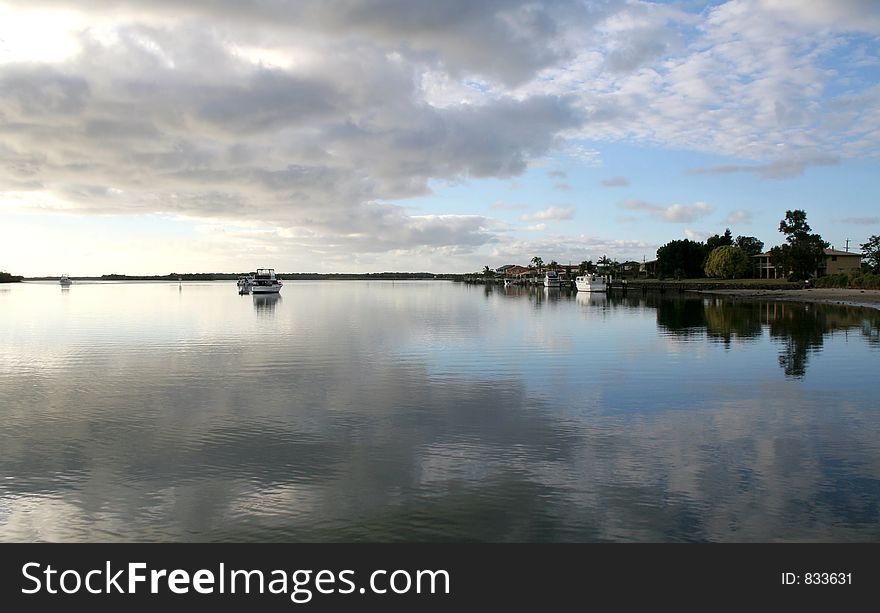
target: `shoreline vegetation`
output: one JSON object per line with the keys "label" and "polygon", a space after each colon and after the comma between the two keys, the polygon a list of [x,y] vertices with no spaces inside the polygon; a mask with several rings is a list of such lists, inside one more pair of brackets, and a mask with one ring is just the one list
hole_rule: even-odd
{"label": "shoreline vegetation", "polygon": [[0,271],[0,283],[14,283],[23,281],[25,277],[10,274],[10,273],[4,271]]}

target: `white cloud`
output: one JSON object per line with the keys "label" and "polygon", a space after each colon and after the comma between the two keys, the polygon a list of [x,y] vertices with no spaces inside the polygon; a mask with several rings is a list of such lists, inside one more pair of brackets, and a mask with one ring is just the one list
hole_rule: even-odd
{"label": "white cloud", "polygon": [[529,215],[524,215],[519,218],[523,221],[537,220],[544,221],[555,221],[568,220],[573,218],[576,210],[575,207],[561,207],[551,206],[546,209],[541,210]]}
{"label": "white cloud", "polygon": [[537,255],[547,262],[554,260],[561,263],[578,263],[585,260],[596,260],[604,255],[619,261],[632,259],[639,260],[644,256],[652,260],[658,245],[639,240],[615,239],[585,235],[546,235],[539,239],[531,240],[505,240],[494,245],[490,252],[491,257],[507,262],[527,262]]}
{"label": "white cloud", "polygon": [[742,210],[732,211],[724,220],[724,224],[729,225],[747,224],[751,223],[752,218],[752,214],[750,211]]}
{"label": "white cloud", "polygon": [[496,200],[491,206],[491,209],[496,210],[524,210],[528,208],[527,204],[520,203],[510,204],[504,202],[500,200]]}
{"label": "white cloud", "polygon": [[620,208],[636,211],[646,211],[655,218],[670,223],[689,223],[703,218],[710,214],[714,211],[714,207],[708,203],[702,202],[697,202],[692,205],[674,204],[666,207],[650,203],[636,199],[628,199],[619,204]]}
{"label": "white cloud", "polygon": [[711,236],[713,236],[713,233],[706,231],[702,231],[690,229],[685,229],[684,234],[686,238],[694,241],[703,242]]}
{"label": "white cloud", "polygon": [[628,187],[630,184],[629,180],[625,177],[614,177],[607,179],[601,181],[602,185],[606,187]]}

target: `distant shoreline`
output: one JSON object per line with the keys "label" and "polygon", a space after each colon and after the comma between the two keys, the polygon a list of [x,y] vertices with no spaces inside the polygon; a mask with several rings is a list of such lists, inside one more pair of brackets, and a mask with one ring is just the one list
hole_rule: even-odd
{"label": "distant shoreline", "polygon": [[845,305],[880,309],[880,290],[865,289],[819,288],[811,288],[809,289],[718,289],[696,290],[696,293],[704,294],[721,295],[735,299],[803,302]]}
{"label": "distant shoreline", "polygon": [[[393,272],[383,272],[379,273],[276,273],[281,280],[317,280],[321,279],[334,280],[455,280],[461,279],[465,275],[449,274],[438,274],[423,272],[415,273]],[[235,273],[175,273],[163,275],[132,275],[112,274],[97,276],[71,276],[72,281],[209,281],[234,280],[253,273],[249,272]],[[60,278],[56,276],[44,276],[40,277],[25,277],[23,281],[56,281]]]}

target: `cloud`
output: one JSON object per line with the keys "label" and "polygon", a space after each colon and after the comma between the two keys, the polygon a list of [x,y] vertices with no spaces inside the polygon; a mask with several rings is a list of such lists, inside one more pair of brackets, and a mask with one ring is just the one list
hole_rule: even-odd
{"label": "cloud", "polygon": [[723,223],[729,225],[735,225],[743,223],[747,224],[752,222],[752,213],[745,210],[737,210],[730,213],[725,219]]}
{"label": "cloud", "polygon": [[496,210],[524,210],[528,208],[527,204],[518,203],[514,204],[509,204],[502,201],[498,200],[491,205],[491,209]]}
{"label": "cloud", "polygon": [[[474,72],[511,84],[530,78],[538,71],[572,57],[576,49],[577,33],[587,30],[606,15],[619,9],[613,6],[585,5],[575,2],[534,3],[527,0],[490,0],[485,2],[414,0],[402,3],[396,0],[349,0],[330,4],[321,0],[300,0],[296,2],[260,2],[243,4],[234,0],[195,0],[184,4],[170,0],[85,0],[76,4],[77,11],[98,17],[113,13],[160,25],[185,19],[194,23],[211,23],[223,29],[244,33],[244,42],[265,44],[282,40],[331,38],[354,48],[369,46],[380,49],[383,54],[395,54],[460,75]],[[30,6],[70,8],[70,4],[59,0],[35,0]],[[276,36],[264,34],[269,29]]]}
{"label": "cloud", "polygon": [[689,223],[701,219],[710,214],[714,211],[714,207],[708,203],[702,202],[698,202],[692,205],[675,204],[665,207],[636,199],[629,199],[620,203],[619,207],[624,209],[636,211],[645,211],[649,213],[657,219],[671,223]]}
{"label": "cloud", "polygon": [[536,224],[529,226],[526,227],[526,230],[531,231],[544,231],[546,228],[546,224],[542,223],[538,223],[540,224]]}
{"label": "cloud", "polygon": [[586,260],[596,260],[604,255],[619,261],[634,259],[639,261],[643,256],[652,259],[659,245],[640,240],[624,239],[611,239],[598,236],[582,235],[570,236],[555,234],[542,236],[540,239],[526,240],[509,239],[495,244],[491,247],[490,255],[499,260],[514,262],[527,262],[536,255],[541,256],[545,262],[555,260],[561,263],[571,262],[576,263]]}
{"label": "cloud", "polygon": [[713,236],[713,233],[706,231],[701,231],[689,229],[685,229],[684,234],[686,238],[694,241],[703,242],[711,236]]}
{"label": "cloud", "polygon": [[880,224],[880,217],[872,216],[867,217],[854,217],[842,218],[840,221],[844,223],[859,225],[873,225]]}
{"label": "cloud", "polygon": [[[458,219],[384,207],[390,202],[430,194],[432,181],[453,182],[490,177],[511,180],[539,161],[567,157],[593,167],[601,166],[604,144],[622,142],[723,155],[738,162],[690,171],[694,174],[750,173],[765,179],[796,177],[812,167],[880,156],[880,86],[863,67],[876,61],[876,35],[880,33],[880,4],[870,1],[729,0],[706,7],[640,2],[428,1],[369,0],[278,2],[135,0],[35,0],[4,10],[0,38],[0,193],[26,206],[71,215],[164,215],[222,223],[252,223],[303,238],[303,248],[357,246],[358,225],[379,235],[364,249],[435,250],[437,254],[464,253],[491,242],[502,230],[489,219]],[[694,223],[712,211],[708,204],[635,207],[664,222]],[[628,187],[626,177],[603,180],[604,187]],[[566,174],[557,169],[547,174],[564,187]],[[42,19],[56,9],[64,10],[64,19]]]}
{"label": "cloud", "polygon": [[[43,212],[89,215],[159,214],[221,221],[252,222],[318,237],[313,244],[365,249],[457,248],[468,250],[493,240],[484,219],[409,215],[401,209],[383,207],[376,203],[426,194],[429,180],[516,176],[526,169],[528,161],[556,147],[560,133],[582,121],[570,98],[557,96],[501,97],[483,103],[439,108],[424,104],[411,65],[382,51],[341,40],[311,57],[305,67],[286,69],[254,62],[236,52],[223,35],[234,34],[183,22],[172,25],[129,24],[116,27],[109,38],[94,30],[82,31],[79,42],[88,52],[69,58],[63,65],[0,63],[0,191],[32,191]],[[353,240],[356,233],[373,232],[372,240]]]}
{"label": "cloud", "polygon": [[540,221],[555,221],[568,220],[573,218],[576,210],[575,207],[559,207],[551,206],[546,209],[528,215],[524,215],[519,218],[523,221],[537,220]]}
{"label": "cloud", "polygon": [[744,173],[757,173],[762,179],[786,179],[802,175],[806,168],[810,166],[828,166],[837,164],[839,160],[837,156],[821,154],[807,155],[780,159],[767,164],[751,165],[721,165],[712,167],[691,169],[686,172],[691,175]]}

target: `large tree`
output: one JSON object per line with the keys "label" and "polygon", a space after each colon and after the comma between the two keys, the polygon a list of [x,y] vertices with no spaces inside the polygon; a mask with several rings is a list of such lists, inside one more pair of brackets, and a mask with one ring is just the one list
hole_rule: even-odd
{"label": "large tree", "polygon": [[540,273],[542,270],[544,265],[543,260],[540,256],[534,256],[531,261],[531,263]]}
{"label": "large tree", "polygon": [[657,251],[658,265],[658,273],[667,276],[675,275],[690,278],[703,277],[703,263],[707,254],[706,245],[701,242],[684,239],[671,241],[661,247]]}
{"label": "large tree", "polygon": [[710,253],[715,249],[722,246],[730,246],[734,244],[731,231],[728,227],[723,235],[717,234],[708,238],[706,242],[707,251]]}
{"label": "large tree", "polygon": [[744,251],[749,256],[759,255],[759,254],[763,253],[764,243],[755,237],[749,236],[736,236],[735,245]]}
{"label": "large tree", "polygon": [[824,250],[829,245],[819,234],[811,233],[811,228],[807,222],[805,211],[801,210],[787,211],[785,217],[780,223],[779,231],[786,235],[786,243],[771,250],[774,265],[782,270],[785,276],[790,276],[794,280],[808,279],[814,275],[824,256]]}
{"label": "large tree", "polygon": [[731,279],[742,278],[748,275],[751,267],[749,258],[743,250],[738,247],[730,245],[726,245],[717,248],[712,251],[707,258],[707,262],[704,268],[705,274],[710,277],[726,279]]}
{"label": "large tree", "polygon": [[880,273],[880,236],[876,235],[872,235],[867,242],[860,245],[865,262],[870,268],[873,273]]}

